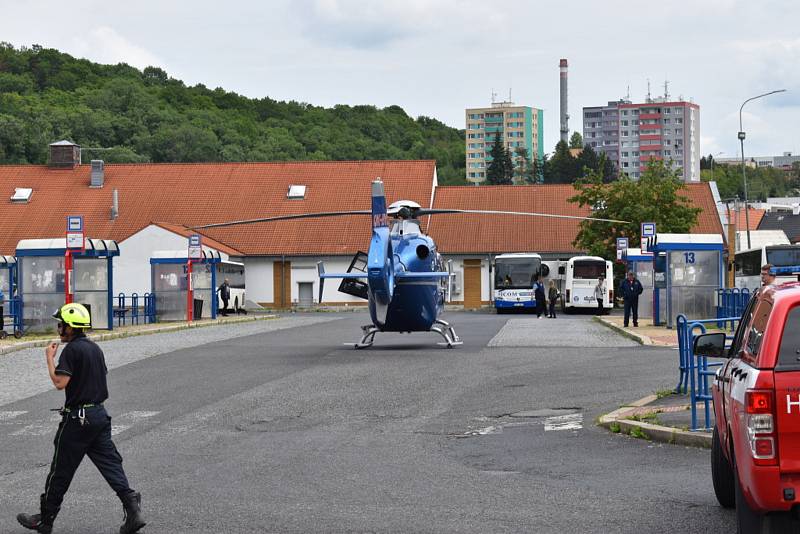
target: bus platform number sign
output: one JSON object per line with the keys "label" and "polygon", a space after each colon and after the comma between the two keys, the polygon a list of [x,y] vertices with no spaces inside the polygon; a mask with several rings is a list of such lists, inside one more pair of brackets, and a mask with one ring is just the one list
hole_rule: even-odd
{"label": "bus platform number sign", "polygon": [[197,234],[189,235],[188,257],[191,259],[201,259],[202,255],[201,236]]}
{"label": "bus platform number sign", "polygon": [[628,237],[616,238],[616,257],[618,261],[622,261],[624,253],[628,248]]}
{"label": "bus platform number sign", "polygon": [[643,222],[641,225],[641,253],[649,253],[648,246],[648,238],[656,236],[656,224],[653,222]]}
{"label": "bus platform number sign", "polygon": [[66,235],[65,233],[66,241],[66,248],[70,250],[83,250],[84,246],[84,223],[83,216],[67,216]]}

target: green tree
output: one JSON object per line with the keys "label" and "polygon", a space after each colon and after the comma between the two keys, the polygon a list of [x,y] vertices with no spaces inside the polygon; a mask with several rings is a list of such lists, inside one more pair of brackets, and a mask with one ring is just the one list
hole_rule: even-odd
{"label": "green tree", "polygon": [[515,158],[517,162],[514,168],[514,174],[517,183],[532,184],[539,183],[539,167],[540,163],[535,159],[531,159],[526,147],[515,147]]}
{"label": "green tree", "polygon": [[659,232],[676,233],[688,233],[695,225],[701,209],[693,207],[689,199],[681,194],[686,185],[679,175],[660,161],[651,161],[637,182],[624,175],[612,183],[604,183],[602,171],[596,170],[575,183],[576,194],[567,200],[582,207],[591,207],[593,217],[629,221],[625,223],[612,223],[589,220],[581,222],[579,231],[573,244],[580,249],[586,250],[589,254],[611,259],[615,258],[616,237],[627,237],[632,244],[640,242],[640,224],[645,221],[655,222]]}
{"label": "green tree", "polygon": [[545,183],[562,184],[574,182],[578,175],[576,159],[572,155],[566,142],[560,140],[556,146],[553,156],[548,162],[546,169],[547,171],[544,177]]}
{"label": "green tree", "polygon": [[507,168],[507,151],[503,144],[501,132],[496,132],[493,144],[489,154],[492,160],[487,167],[487,183],[494,185],[506,185],[512,183]]}
{"label": "green tree", "polygon": [[580,149],[584,147],[584,144],[582,136],[579,132],[575,131],[570,138],[569,143],[569,148]]}

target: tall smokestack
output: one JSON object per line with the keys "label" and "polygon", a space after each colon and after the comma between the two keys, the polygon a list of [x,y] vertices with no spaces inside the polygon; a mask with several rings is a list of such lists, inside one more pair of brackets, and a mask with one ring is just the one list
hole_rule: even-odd
{"label": "tall smokestack", "polygon": [[568,76],[568,63],[567,59],[560,59],[560,139],[568,143],[569,141],[569,132],[568,121],[569,117],[568,112],[568,88],[567,84]]}

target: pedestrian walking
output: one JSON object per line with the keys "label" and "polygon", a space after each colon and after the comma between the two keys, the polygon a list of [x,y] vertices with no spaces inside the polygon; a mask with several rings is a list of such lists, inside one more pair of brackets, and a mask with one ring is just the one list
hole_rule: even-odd
{"label": "pedestrian walking", "polygon": [[556,318],[555,309],[556,303],[560,295],[554,280],[550,280],[549,282],[548,293],[549,311],[548,318]]}
{"label": "pedestrian walking", "polygon": [[539,275],[536,275],[534,279],[533,289],[537,316],[537,318],[541,318],[543,313],[545,312],[545,305],[546,299],[545,295],[544,286],[541,280]]}
{"label": "pedestrian walking", "polygon": [[768,263],[762,266],[760,272],[761,278],[761,282],[762,286],[768,286],[775,285],[776,281],[776,276],[772,271],[773,265]]}
{"label": "pedestrian walking", "polygon": [[223,303],[223,308],[221,311],[221,315],[228,316],[228,305],[230,298],[230,288],[229,281],[226,277],[223,282],[217,290]]}
{"label": "pedestrian walking", "polygon": [[111,420],[102,403],[108,398],[106,375],[107,369],[102,350],[84,334],[91,326],[91,317],[86,307],[80,304],[70,303],[61,307],[53,316],[57,320],[60,341],[66,343],[56,366],[55,359],[59,344],[55,341],[46,347],[45,352],[49,376],[56,389],[65,391],[65,405],[60,411],[62,418],[54,441],[55,449],[44,492],[40,498],[40,512],[36,514],[18,514],[17,519],[23,527],[47,534],[52,532],[53,524],[74,475],[84,456],[88,456],[120,499],[124,510],[124,522],[120,528],[120,534],[129,534],[139,531],[146,524],[140,512],[141,495],[130,488],[122,463],[122,459],[111,438]]}
{"label": "pedestrian walking", "polygon": [[604,301],[606,297],[607,293],[607,287],[604,275],[600,274],[598,278],[598,282],[594,289],[594,295],[597,303],[598,309],[598,315],[604,315]]}
{"label": "pedestrian walking", "polygon": [[629,327],[629,319],[632,314],[633,326],[638,328],[638,299],[643,291],[643,287],[632,271],[628,271],[625,281],[623,280],[620,287],[624,302],[624,326]]}

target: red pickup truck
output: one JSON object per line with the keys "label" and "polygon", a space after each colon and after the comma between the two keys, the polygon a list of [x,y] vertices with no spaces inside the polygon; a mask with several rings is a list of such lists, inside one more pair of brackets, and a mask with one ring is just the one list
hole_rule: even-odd
{"label": "red pickup truck", "polygon": [[[735,507],[739,533],[761,532],[768,522],[797,518],[800,514],[800,282],[762,288],[750,301],[737,329],[730,349],[724,350],[725,334],[715,333],[698,336],[695,343],[696,354],[728,358],[715,376],[712,388],[715,411],[715,424],[712,446],[712,479],[718,501],[724,507]],[[771,514],[774,512],[791,512],[791,514]]]}

